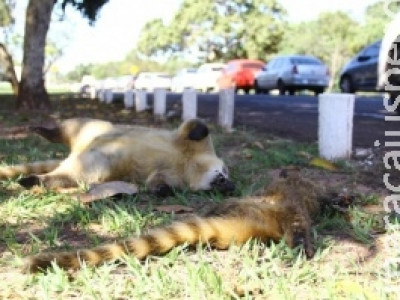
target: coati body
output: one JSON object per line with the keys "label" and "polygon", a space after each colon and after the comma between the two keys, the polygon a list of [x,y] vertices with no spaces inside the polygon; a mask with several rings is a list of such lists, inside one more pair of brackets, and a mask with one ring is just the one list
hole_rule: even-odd
{"label": "coati body", "polygon": [[190,120],[185,122],[177,129],[172,131],[142,127],[130,128],[115,125],[106,121],[91,119],[66,119],[58,127],[50,129],[42,127],[34,127],[32,130],[53,142],[58,142],[68,145],[71,151],[67,158],[61,161],[46,161],[23,165],[0,167],[0,178],[22,175],[36,174],[22,178],[19,183],[27,188],[40,183],[49,188],[63,188],[76,186],[80,183],[90,184],[118,180],[147,185],[152,190],[162,193],[172,187],[182,188],[187,187],[193,190],[205,190],[216,188],[222,191],[232,190],[234,186],[232,182],[228,180],[228,172],[222,160],[216,156],[207,126],[199,120]]}
{"label": "coati body", "polygon": [[79,269],[83,263],[90,266],[95,266],[108,261],[116,260],[126,254],[142,259],[149,255],[162,254],[168,251],[177,245],[185,243],[190,244],[207,243],[219,249],[227,249],[231,243],[242,244],[252,238],[256,238],[265,241],[271,240],[277,241],[283,238],[290,247],[303,246],[307,257],[312,257],[314,253],[311,237],[311,227],[312,217],[320,211],[320,201],[324,195],[324,191],[309,181],[302,179],[298,176],[290,176],[286,179],[281,179],[271,185],[262,196],[252,197],[242,200],[229,200],[212,208],[203,214],[186,220],[174,222],[167,226],[154,229],[143,235],[129,240],[105,245],[91,249],[60,253],[45,253],[29,258],[26,265],[26,271],[33,272],[44,270],[51,266],[52,262],[65,269]]}

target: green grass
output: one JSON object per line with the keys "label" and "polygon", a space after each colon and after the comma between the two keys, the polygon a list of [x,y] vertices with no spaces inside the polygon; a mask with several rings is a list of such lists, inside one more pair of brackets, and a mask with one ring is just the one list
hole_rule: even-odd
{"label": "green grass", "polygon": [[[380,205],[377,195],[367,195],[358,198],[347,214],[322,215],[313,230],[316,254],[313,259],[307,260],[300,249],[289,249],[284,242],[268,245],[255,240],[249,241],[243,246],[232,246],[228,251],[218,251],[205,246],[188,247],[184,245],[175,248],[165,255],[157,257],[153,256],[141,261],[128,256],[118,263],[111,263],[95,268],[86,268],[71,274],[54,266],[47,274],[28,275],[20,272],[24,257],[42,251],[60,251],[92,246],[140,234],[149,228],[170,222],[174,215],[157,212],[152,209],[159,204],[182,204],[198,209],[210,203],[225,201],[225,197],[216,193],[195,193],[185,190],[165,199],[158,199],[145,191],[137,196],[128,196],[118,200],[105,199],[86,206],[79,203],[68,195],[49,191],[24,191],[13,179],[0,182],[0,280],[6,284],[0,284],[0,299],[398,299],[399,290],[391,292],[390,288],[400,286],[400,276],[389,277],[383,266],[388,257],[400,257],[399,245],[395,239],[399,232],[395,230],[380,235],[376,234],[377,228],[381,228],[381,215],[364,212],[363,205]],[[237,131],[232,135],[212,126],[217,151],[227,161],[231,176],[237,185],[236,198],[255,194],[272,180],[269,171],[286,166],[307,167],[308,158],[317,155],[317,146],[313,144],[301,144],[277,139],[248,131]],[[32,136],[14,138],[6,137],[0,139],[1,164],[44,159],[65,157],[67,149]],[[6,109],[0,110],[1,123],[11,127],[27,123],[27,118],[9,118]],[[89,116],[91,112],[100,113],[107,109],[99,105],[97,112],[93,103],[77,102]],[[72,114],[73,100],[69,99],[65,111],[57,111],[62,116]],[[399,224],[398,218],[390,216],[391,225]],[[116,109],[112,117],[117,119],[121,112]],[[172,128],[175,124],[163,124]]]}

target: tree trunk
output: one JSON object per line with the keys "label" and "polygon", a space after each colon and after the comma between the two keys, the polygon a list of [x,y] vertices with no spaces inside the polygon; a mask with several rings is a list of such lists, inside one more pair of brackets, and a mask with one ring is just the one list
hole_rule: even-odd
{"label": "tree trunk", "polygon": [[330,74],[331,75],[328,87],[328,91],[331,92],[333,88],[337,74],[339,62],[339,55],[340,57],[339,49],[338,45],[336,45],[331,57],[331,61]]}
{"label": "tree trunk", "polygon": [[45,58],[44,53],[46,37],[49,27],[52,11],[56,0],[29,0],[26,15],[25,28],[24,45],[23,64],[18,96],[17,101],[17,108],[22,109],[50,109],[50,104],[49,97],[45,88],[44,77],[43,71]]}
{"label": "tree trunk", "polygon": [[13,92],[16,97],[18,96],[18,84],[19,86],[18,80],[16,75],[13,61],[12,57],[8,51],[7,47],[2,43],[0,43],[0,60],[3,66],[5,66],[5,74],[7,79],[10,83],[12,87]]}

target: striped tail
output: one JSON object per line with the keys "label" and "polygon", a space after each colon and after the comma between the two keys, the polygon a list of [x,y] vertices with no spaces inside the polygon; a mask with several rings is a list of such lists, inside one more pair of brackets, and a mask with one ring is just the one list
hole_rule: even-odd
{"label": "striped tail", "polygon": [[29,272],[36,272],[43,271],[50,267],[53,262],[63,269],[78,269],[84,264],[91,266],[96,266],[108,261],[114,261],[126,255],[133,255],[139,259],[143,259],[147,256],[153,254],[162,254],[181,244],[209,243],[221,249],[227,249],[233,240],[239,243],[243,243],[251,237],[251,230],[240,225],[237,220],[228,220],[220,218],[194,218],[186,221],[175,222],[168,226],[150,231],[148,234],[132,239],[112,244],[108,244],[94,248],[70,252],[56,253],[45,253],[30,257],[25,265],[24,271]]}
{"label": "striped tail", "polygon": [[42,161],[30,163],[11,166],[0,166],[0,179],[11,178],[17,177],[18,175],[41,174],[47,173],[52,171],[58,167],[62,160],[48,160],[46,161]]}

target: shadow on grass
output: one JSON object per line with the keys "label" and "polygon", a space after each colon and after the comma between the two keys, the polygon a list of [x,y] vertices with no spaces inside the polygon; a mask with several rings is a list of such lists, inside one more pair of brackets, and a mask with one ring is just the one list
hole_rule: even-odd
{"label": "shadow on grass", "polygon": [[[42,251],[47,252],[53,252],[74,250],[96,246],[103,243],[112,242],[137,235],[149,228],[165,224],[178,217],[162,213],[154,212],[152,208],[159,204],[168,203],[182,203],[182,199],[186,199],[185,205],[196,201],[196,213],[212,202],[224,201],[218,194],[214,200],[205,200],[205,193],[196,193],[184,192],[175,197],[166,199],[157,199],[145,193],[137,196],[127,196],[117,200],[113,199],[106,199],[93,203],[89,206],[83,206],[78,203],[72,205],[66,210],[62,212],[56,212],[48,217],[41,218],[42,226],[31,222],[17,225],[4,222],[0,222],[0,229],[3,233],[0,243],[0,254],[6,251],[11,251],[23,256],[35,254]],[[314,242],[317,252],[321,253],[332,246],[332,241],[336,244],[345,242],[360,246],[365,249],[363,257],[360,257],[360,263],[364,263],[375,257],[378,252],[376,244],[376,238],[370,234],[371,227],[363,228],[362,222],[354,223],[353,219],[349,217],[349,214],[334,213],[321,216],[314,227],[316,233]],[[281,243],[275,244],[266,242],[266,247],[272,247],[273,254],[289,264],[297,260],[302,248],[290,249]],[[179,220],[186,216],[178,216]]]}

